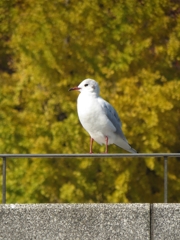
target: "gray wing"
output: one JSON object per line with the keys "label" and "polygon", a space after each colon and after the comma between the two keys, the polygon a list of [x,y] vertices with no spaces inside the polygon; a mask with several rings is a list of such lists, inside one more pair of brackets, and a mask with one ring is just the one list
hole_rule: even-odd
{"label": "gray wing", "polygon": [[120,137],[126,141],[127,141],[127,140],[123,133],[121,128],[122,124],[118,115],[115,109],[106,101],[100,97],[99,96],[98,100],[102,108],[108,119],[109,119],[116,129],[116,130],[115,134],[116,132]]}

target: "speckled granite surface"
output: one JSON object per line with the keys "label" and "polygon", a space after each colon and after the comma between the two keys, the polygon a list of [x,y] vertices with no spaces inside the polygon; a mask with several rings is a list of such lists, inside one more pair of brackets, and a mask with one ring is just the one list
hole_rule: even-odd
{"label": "speckled granite surface", "polygon": [[153,234],[154,239],[152,240],[180,240],[180,204],[166,204],[162,203],[164,204],[153,204],[152,214]]}
{"label": "speckled granite surface", "polygon": [[[17,240],[33,239],[54,240],[58,239],[67,240],[114,240],[118,239],[123,240],[143,240],[150,239],[150,204],[8,204],[4,205],[0,205],[0,239],[4,240],[8,239]],[[156,220],[156,226],[158,226],[158,222]]]}

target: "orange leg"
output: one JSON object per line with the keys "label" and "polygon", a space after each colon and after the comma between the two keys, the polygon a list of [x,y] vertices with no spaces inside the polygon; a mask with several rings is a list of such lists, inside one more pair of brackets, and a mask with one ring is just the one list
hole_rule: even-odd
{"label": "orange leg", "polygon": [[106,135],[105,139],[106,143],[106,148],[105,153],[108,153],[108,137]]}
{"label": "orange leg", "polygon": [[90,154],[94,153],[92,151],[93,143],[94,139],[92,138],[90,138]]}

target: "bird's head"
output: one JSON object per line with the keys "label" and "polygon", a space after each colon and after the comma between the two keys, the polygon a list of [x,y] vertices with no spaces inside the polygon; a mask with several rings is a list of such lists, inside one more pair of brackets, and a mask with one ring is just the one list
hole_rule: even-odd
{"label": "bird's head", "polygon": [[87,79],[83,80],[77,87],[70,88],[69,91],[76,90],[77,90],[83,93],[93,93],[97,95],[98,97],[99,93],[99,86],[97,82],[95,80],[91,79]]}

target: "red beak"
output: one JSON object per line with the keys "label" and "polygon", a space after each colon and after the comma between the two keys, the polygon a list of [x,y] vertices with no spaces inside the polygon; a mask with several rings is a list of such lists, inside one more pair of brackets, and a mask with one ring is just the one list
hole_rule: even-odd
{"label": "red beak", "polygon": [[77,87],[73,87],[69,89],[69,91],[76,90],[80,90],[82,88]]}

